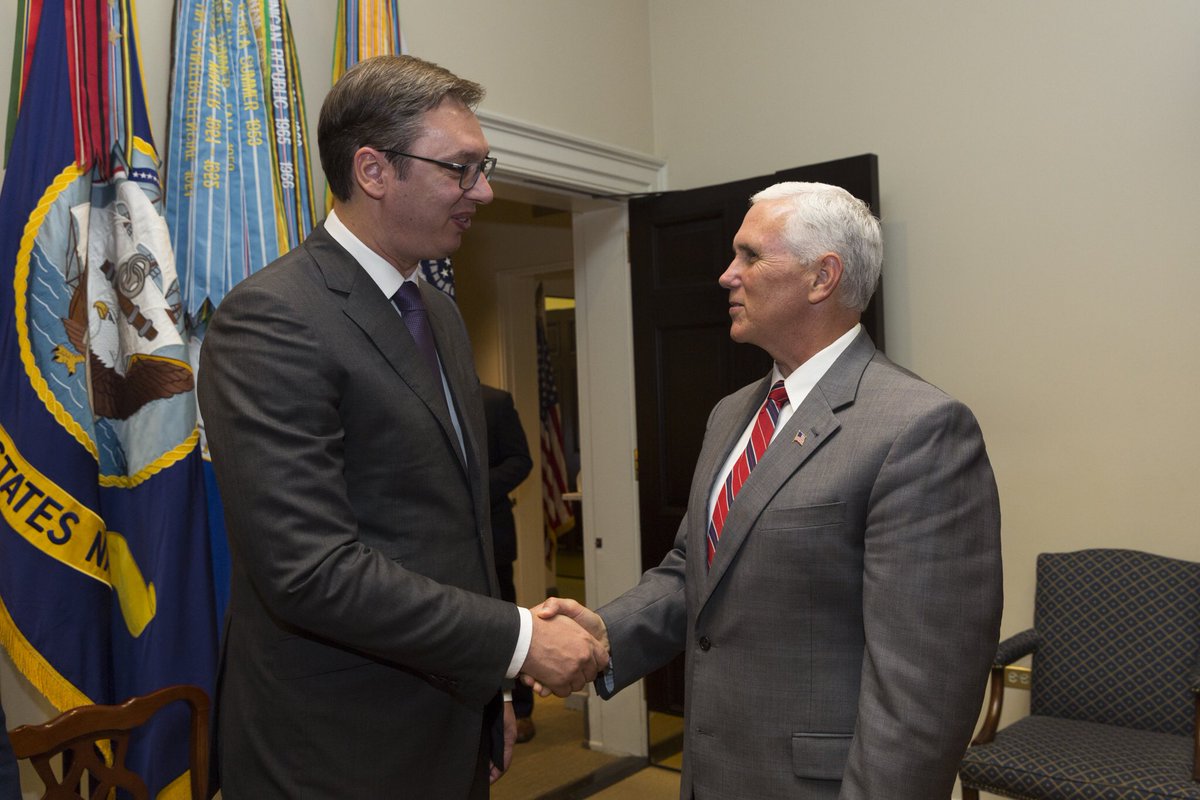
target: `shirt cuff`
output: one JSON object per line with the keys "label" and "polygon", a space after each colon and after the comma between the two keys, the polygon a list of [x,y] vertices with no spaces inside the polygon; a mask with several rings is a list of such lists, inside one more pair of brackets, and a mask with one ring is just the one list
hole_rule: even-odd
{"label": "shirt cuff", "polygon": [[517,606],[520,618],[520,628],[515,650],[506,674],[506,679],[515,679],[528,655],[532,637],[532,615],[529,609]]}

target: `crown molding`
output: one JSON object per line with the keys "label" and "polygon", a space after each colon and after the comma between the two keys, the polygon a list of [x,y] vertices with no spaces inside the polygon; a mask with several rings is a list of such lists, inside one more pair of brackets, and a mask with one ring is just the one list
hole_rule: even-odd
{"label": "crown molding", "polygon": [[480,109],[477,115],[489,143],[491,154],[497,158],[494,178],[601,196],[639,194],[664,190],[666,163],[652,156],[532,125]]}

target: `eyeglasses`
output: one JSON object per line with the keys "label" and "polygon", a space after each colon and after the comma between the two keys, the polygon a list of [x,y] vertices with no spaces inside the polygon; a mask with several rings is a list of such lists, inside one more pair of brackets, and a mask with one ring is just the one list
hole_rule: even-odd
{"label": "eyeglasses", "polygon": [[430,158],[384,148],[375,148],[382,152],[436,164],[445,168],[459,173],[459,187],[466,192],[475,186],[480,176],[489,178],[498,160],[494,157],[485,158],[481,161],[464,164]]}

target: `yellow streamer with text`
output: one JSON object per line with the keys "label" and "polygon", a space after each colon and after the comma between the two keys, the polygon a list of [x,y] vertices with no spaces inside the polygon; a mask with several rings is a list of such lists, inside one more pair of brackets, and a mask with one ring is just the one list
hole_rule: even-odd
{"label": "yellow streamer with text", "polygon": [[6,430],[0,425],[0,510],[11,528],[48,556],[110,587],[116,592],[125,623],[132,637],[139,637],[156,613],[156,594],[153,584],[147,583],[123,536],[106,528],[104,522],[96,513],[49,479],[23,458]]}

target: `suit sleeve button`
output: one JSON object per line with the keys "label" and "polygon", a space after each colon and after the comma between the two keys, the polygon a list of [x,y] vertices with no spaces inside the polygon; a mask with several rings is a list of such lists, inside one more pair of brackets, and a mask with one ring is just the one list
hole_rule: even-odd
{"label": "suit sleeve button", "polygon": [[701,636],[698,642],[699,646],[702,651],[708,651],[711,646],[711,642],[707,636]]}

